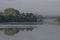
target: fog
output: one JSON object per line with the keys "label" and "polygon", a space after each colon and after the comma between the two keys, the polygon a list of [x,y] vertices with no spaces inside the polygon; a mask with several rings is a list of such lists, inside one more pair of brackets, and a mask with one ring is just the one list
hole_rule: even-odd
{"label": "fog", "polygon": [[7,8],[14,8],[20,11],[21,12],[30,12],[35,13],[38,14],[36,13],[43,15],[48,16],[46,15],[51,16],[59,16],[60,14],[60,0],[0,0],[0,11],[2,11]]}

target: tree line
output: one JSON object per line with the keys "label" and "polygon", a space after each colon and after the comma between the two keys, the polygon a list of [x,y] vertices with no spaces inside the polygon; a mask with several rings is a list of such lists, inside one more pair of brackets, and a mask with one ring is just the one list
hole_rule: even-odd
{"label": "tree line", "polygon": [[37,16],[32,13],[23,13],[25,12],[21,13],[17,10],[13,8],[8,8],[3,11],[5,12],[0,12],[0,22],[37,22]]}

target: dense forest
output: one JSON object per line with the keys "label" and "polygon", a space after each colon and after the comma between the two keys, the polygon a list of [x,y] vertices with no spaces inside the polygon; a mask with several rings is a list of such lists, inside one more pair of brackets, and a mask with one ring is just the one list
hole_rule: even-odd
{"label": "dense forest", "polygon": [[32,13],[23,13],[25,12],[21,13],[17,10],[13,8],[8,8],[3,11],[5,12],[0,12],[0,22],[37,22],[37,16]]}

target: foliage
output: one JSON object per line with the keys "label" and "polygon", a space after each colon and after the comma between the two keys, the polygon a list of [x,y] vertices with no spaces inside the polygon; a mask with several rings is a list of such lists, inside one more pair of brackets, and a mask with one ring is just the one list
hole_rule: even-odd
{"label": "foliage", "polygon": [[[4,15],[0,15],[0,22],[37,22],[37,16],[32,13],[23,13],[25,12],[21,13],[17,10],[13,8],[8,8],[3,11],[5,12],[2,12],[3,14]],[[42,19],[41,17],[40,19]]]}
{"label": "foliage", "polygon": [[60,17],[59,18],[58,16],[57,21],[60,22]]}
{"label": "foliage", "polygon": [[12,8],[9,8],[4,10],[4,15],[6,16],[13,15],[11,16],[16,16],[18,12],[16,12],[16,10]]}

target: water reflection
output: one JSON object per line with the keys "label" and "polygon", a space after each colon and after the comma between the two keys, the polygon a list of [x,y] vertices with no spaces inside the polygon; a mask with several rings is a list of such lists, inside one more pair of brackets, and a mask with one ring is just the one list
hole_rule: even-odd
{"label": "water reflection", "polygon": [[3,31],[5,32],[3,33],[10,36],[15,34],[19,32],[20,31],[25,31],[23,30],[29,31],[33,31],[34,28],[37,28],[35,27],[24,27],[26,28],[22,27],[23,28],[0,28],[0,31],[4,30]]}
{"label": "water reflection", "polygon": [[16,28],[21,31],[27,30],[25,31],[34,31],[32,30],[36,27],[27,27],[25,28]]}

